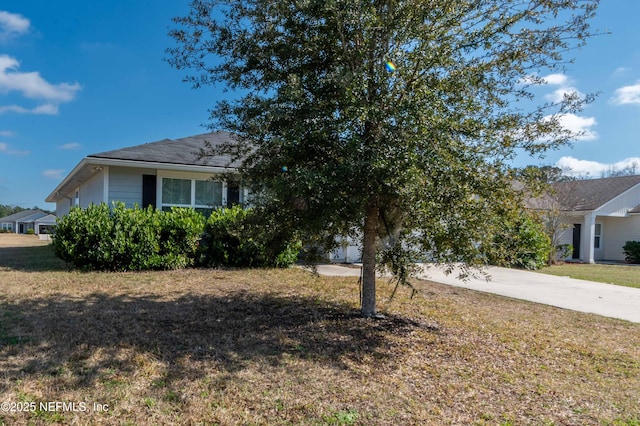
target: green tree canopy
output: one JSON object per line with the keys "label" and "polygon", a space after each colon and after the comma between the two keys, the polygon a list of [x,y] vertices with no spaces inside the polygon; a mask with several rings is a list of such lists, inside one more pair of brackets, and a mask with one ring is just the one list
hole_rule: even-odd
{"label": "green tree canopy", "polygon": [[13,214],[18,213],[22,211],[26,209],[17,206],[5,205],[1,205],[0,203],[0,217],[4,217],[9,216]]}
{"label": "green tree canopy", "polygon": [[244,160],[240,172],[254,195],[253,204],[265,214],[271,226],[283,226],[328,249],[339,235],[357,237],[362,243],[363,279],[362,314],[375,316],[375,267],[378,254],[401,253],[383,258],[395,262],[422,257],[450,266],[456,261],[472,266],[483,260],[478,248],[492,240],[500,215],[512,213],[519,200],[510,161],[522,151],[534,155],[567,143],[576,136],[559,124],[561,115],[578,111],[591,98],[568,95],[558,102],[536,102],[535,87],[544,83],[545,73],[562,71],[568,50],[582,45],[589,36],[588,20],[595,12],[598,0],[354,0],[273,2],[269,0],[195,0],[188,16],[175,18],[176,28],[170,32],[177,46],[168,50],[168,60],[175,68],[192,70],[186,78],[194,87],[222,83],[235,92],[236,99],[219,101],[212,110],[212,127],[228,130],[239,136],[236,144],[225,148]]}

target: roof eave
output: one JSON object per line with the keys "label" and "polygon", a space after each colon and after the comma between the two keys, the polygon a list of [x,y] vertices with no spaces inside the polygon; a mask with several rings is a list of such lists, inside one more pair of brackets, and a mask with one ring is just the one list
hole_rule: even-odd
{"label": "roof eave", "polygon": [[131,160],[93,157],[89,156],[84,159],[87,160],[92,164],[110,166],[116,166],[171,170],[182,171],[203,171],[217,173],[229,172],[230,171],[237,170],[237,167],[222,167],[218,166],[196,165],[143,161],[139,160]]}
{"label": "roof eave", "polygon": [[80,161],[70,173],[63,179],[61,183],[57,185],[55,189],[49,194],[45,200],[47,202],[56,202],[65,195],[61,195],[61,189],[69,183],[70,183],[75,176],[81,170],[89,163],[86,157]]}
{"label": "roof eave", "polygon": [[[88,166],[111,166],[132,167],[150,169],[158,169],[178,171],[221,173],[237,170],[237,167],[225,167],[198,165],[175,164],[167,163],[117,159],[93,157],[89,156],[81,160],[78,164],[48,196],[45,201],[54,203],[66,196],[67,191],[63,194],[61,190],[71,183],[78,174]],[[85,180],[78,180],[78,185],[84,183]]]}

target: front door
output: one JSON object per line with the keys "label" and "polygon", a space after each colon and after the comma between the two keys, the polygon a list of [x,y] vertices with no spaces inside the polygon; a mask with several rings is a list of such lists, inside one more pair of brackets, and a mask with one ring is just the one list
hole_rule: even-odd
{"label": "front door", "polygon": [[573,229],[573,243],[572,241],[573,248],[572,259],[580,259],[580,255],[581,235],[581,224],[574,224]]}

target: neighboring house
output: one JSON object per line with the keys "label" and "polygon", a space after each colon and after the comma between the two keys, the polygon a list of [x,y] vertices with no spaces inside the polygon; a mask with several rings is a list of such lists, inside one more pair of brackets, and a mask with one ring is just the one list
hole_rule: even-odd
{"label": "neighboring house", "polygon": [[570,259],[587,263],[606,260],[617,261],[625,261],[622,245],[631,240],[640,241],[640,175],[560,182],[552,185],[554,194],[529,201],[529,207],[557,214],[565,225],[561,231],[558,240],[560,244],[570,244],[574,247]]}
{"label": "neighboring house", "polygon": [[56,217],[39,210],[30,209],[19,212],[6,217],[0,218],[0,230],[12,232],[14,233],[25,234],[32,230],[34,234],[43,234],[50,233],[56,221]]}
{"label": "neighboring house", "polygon": [[66,215],[74,205],[85,208],[92,204],[124,202],[128,208],[137,205],[141,207],[153,206],[158,209],[167,210],[174,206],[191,207],[206,214],[215,208],[244,202],[248,193],[238,183],[226,182],[224,174],[237,170],[238,163],[233,163],[229,156],[203,156],[202,152],[231,141],[231,134],[224,132],[214,132],[174,140],[170,139],[89,155],[83,159],[46,199],[47,202],[56,202],[56,216]]}

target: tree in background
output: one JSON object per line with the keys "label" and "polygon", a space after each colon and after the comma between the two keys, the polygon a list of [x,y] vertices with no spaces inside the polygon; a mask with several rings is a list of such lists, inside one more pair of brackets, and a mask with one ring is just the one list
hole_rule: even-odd
{"label": "tree in background", "polygon": [[20,207],[7,205],[0,205],[0,217],[4,217],[9,216],[15,213],[19,213],[21,211],[26,210]]}
{"label": "tree in background", "polygon": [[[1,205],[0,203],[0,217],[5,217],[13,214],[18,213],[27,209],[17,206],[5,205]],[[54,212],[47,210],[41,209],[37,206],[35,206],[30,209],[33,210],[40,210],[48,214],[53,214]]]}
{"label": "tree in background", "polygon": [[[362,247],[363,277],[361,311],[364,316],[376,316],[375,275],[377,256],[391,251],[404,254],[381,257],[407,263],[425,257],[452,270],[454,262],[465,262],[464,274],[482,261],[481,247],[494,240],[500,221],[495,219],[523,195],[512,185],[515,175],[509,161],[522,151],[534,155],[567,143],[577,136],[560,125],[562,115],[579,111],[591,98],[568,93],[560,102],[537,103],[533,92],[548,72],[562,72],[570,49],[583,45],[590,34],[587,21],[594,15],[599,0],[367,0],[354,0],[273,2],[269,0],[193,0],[189,15],[173,19],[177,27],[169,32],[178,46],[168,49],[168,62],[176,68],[192,70],[185,80],[196,87],[222,83],[235,92],[236,99],[219,101],[212,110],[212,127],[235,132],[238,141],[225,149],[244,161],[240,171],[253,196],[252,202],[273,225],[299,234],[316,247],[334,248],[337,235],[358,238]],[[402,265],[391,265],[393,270],[405,270]]]}

